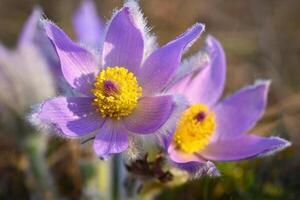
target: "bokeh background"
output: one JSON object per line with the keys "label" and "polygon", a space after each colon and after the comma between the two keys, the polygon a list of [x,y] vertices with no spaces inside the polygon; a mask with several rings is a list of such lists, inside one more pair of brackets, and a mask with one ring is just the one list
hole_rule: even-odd
{"label": "bokeh background", "polygon": [[[141,0],[140,4],[152,30],[157,35],[159,44],[163,44],[178,35],[195,22],[201,22],[206,24],[206,31],[204,35],[211,34],[218,38],[223,45],[227,56],[227,79],[225,96],[248,84],[252,84],[257,79],[272,79],[272,84],[270,90],[268,107],[265,115],[252,132],[264,135],[276,135],[292,141],[293,146],[273,156],[234,163],[223,163],[218,165],[222,174],[220,178],[205,178],[170,187],[161,187],[160,191],[154,194],[154,198],[160,200],[192,200],[196,199],[211,200],[215,199],[272,200],[295,200],[300,199],[300,60],[300,0],[249,0],[245,1],[223,0]],[[14,114],[4,108],[1,112],[0,137],[0,199],[106,199],[97,192],[108,193],[109,166],[100,161],[90,152],[90,148],[79,148],[79,142],[69,141],[53,138],[40,137],[38,133],[24,122],[24,114]],[[73,14],[80,4],[80,0],[0,0],[0,40],[2,44],[10,48],[14,48],[21,28],[35,5],[41,5],[46,16],[55,22],[66,31],[69,35],[74,36],[71,20]],[[104,20],[108,20],[115,7],[122,7],[122,0],[95,0],[100,15]],[[190,50],[186,55],[194,54],[203,45],[204,36]],[[39,159],[44,159],[46,164],[41,164]],[[11,92],[2,90],[2,95]]]}

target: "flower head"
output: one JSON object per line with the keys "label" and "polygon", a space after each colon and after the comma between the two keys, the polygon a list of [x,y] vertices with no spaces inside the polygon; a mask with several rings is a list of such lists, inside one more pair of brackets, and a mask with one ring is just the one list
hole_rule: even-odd
{"label": "flower head", "polygon": [[210,138],[214,131],[216,126],[214,113],[213,113],[208,110],[208,107],[202,104],[196,104],[191,106],[186,110],[183,113],[177,124],[177,126],[173,137],[173,141],[176,146],[183,151],[187,153],[193,153],[203,149],[208,143]]}
{"label": "flower head", "polygon": [[100,112],[103,117],[110,117],[115,119],[119,119],[123,117],[128,116],[133,110],[137,106],[138,100],[142,95],[142,87],[138,85],[137,79],[132,72],[129,72],[126,68],[122,67],[116,67],[112,68],[108,67],[104,70],[102,70],[96,78],[92,92],[95,97],[94,101],[94,105],[98,107],[98,112]]}
{"label": "flower head", "polygon": [[38,28],[38,22],[41,15],[41,10],[37,6],[25,23],[18,40],[17,47],[13,49],[9,49],[0,44],[0,86],[1,90],[0,101],[0,107],[8,109],[23,117],[24,113],[29,109],[31,105],[51,96],[54,95],[55,91],[53,76],[51,76],[51,65],[49,65],[48,61],[40,51],[37,41],[38,37],[40,42],[43,40],[42,34]]}
{"label": "flower head", "polygon": [[99,157],[105,158],[111,154],[122,152],[128,148],[128,135],[133,134],[149,134],[154,132],[166,122],[175,106],[171,95],[159,95],[160,91],[168,84],[178,67],[183,53],[199,36],[205,27],[201,24],[196,24],[174,40],[159,48],[152,47],[149,54],[147,42],[149,35],[143,21],[136,3],[130,2],[115,13],[106,28],[103,45],[99,47],[102,51],[91,52],[75,43],[59,28],[54,24],[46,20],[42,22],[46,33],[55,48],[60,61],[63,74],[66,80],[73,89],[77,95],[70,97],[58,97],[48,100],[41,104],[34,114],[35,118],[44,124],[49,124],[58,129],[58,134],[66,137],[77,138],[85,137],[95,133],[94,150]]}
{"label": "flower head", "polygon": [[[208,66],[204,66],[198,74],[193,73],[186,75],[169,88],[169,93],[178,93],[183,95],[189,100],[190,104],[178,120],[175,131],[167,137],[165,144],[171,161],[174,165],[191,172],[196,173],[203,170],[203,167],[207,167],[208,161],[235,161],[268,154],[272,152],[280,150],[290,145],[289,142],[278,137],[263,137],[252,134],[246,134],[247,131],[251,129],[262,115],[266,107],[267,95],[270,81],[257,81],[254,85],[246,87],[223,100],[219,100],[224,87],[226,66],[224,52],[219,42],[214,38],[209,36],[206,41],[206,47],[205,51],[208,55],[210,59]],[[209,175],[219,174],[213,169],[214,173]],[[198,66],[190,66],[194,69]]]}

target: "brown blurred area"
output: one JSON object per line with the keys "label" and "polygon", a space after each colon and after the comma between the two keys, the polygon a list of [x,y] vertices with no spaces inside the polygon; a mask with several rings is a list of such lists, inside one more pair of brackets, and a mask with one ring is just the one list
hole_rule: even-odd
{"label": "brown blurred area", "polygon": [[[269,96],[269,103],[266,113],[253,132],[262,135],[277,135],[292,141],[292,147],[269,159],[242,163],[239,167],[248,170],[251,166],[254,170],[253,175],[267,173],[269,167],[272,174],[256,181],[258,187],[276,182],[281,188],[281,192],[276,199],[281,199],[280,195],[285,196],[285,192],[292,193],[286,199],[300,198],[300,193],[294,188],[300,187],[300,66],[300,0],[250,0],[246,1],[226,0],[141,0],[140,4],[152,30],[157,36],[159,44],[164,44],[184,31],[188,27],[197,22],[206,23],[206,33],[195,44],[186,55],[197,52],[202,45],[206,35],[211,34],[220,40],[226,52],[228,69],[225,95],[230,94],[242,87],[253,83],[257,79],[268,79],[272,80]],[[26,19],[30,14],[34,6],[38,5],[42,7],[46,17],[55,22],[69,34],[74,36],[71,20],[73,14],[80,4],[80,0],[0,0],[0,41],[7,46],[14,47],[21,28]],[[228,189],[221,184],[226,180],[226,176],[222,181],[214,180],[207,184],[208,179],[195,183],[189,184],[175,190],[167,190],[161,195],[160,199],[183,199],[181,194],[191,192],[194,196],[185,195],[185,199],[193,199],[197,197],[205,199],[252,199],[253,196],[242,196],[261,190],[257,188],[245,191],[238,191],[234,189],[237,183],[227,182],[233,186]],[[64,180],[68,180],[69,188],[62,185],[59,189],[71,199],[75,199],[81,192],[82,185],[76,160],[82,152],[74,149],[74,143],[63,145],[69,155],[68,166],[73,171],[64,171],[66,165],[61,163],[65,158],[58,159],[51,169],[55,175],[55,179],[58,183]],[[9,174],[1,174],[4,164],[0,162],[0,181],[14,177],[14,183],[18,184],[19,190],[26,195],[26,184],[20,181],[24,175],[26,169],[15,167],[14,162],[24,162],[19,149],[15,149],[10,153],[17,158],[10,161],[13,163],[6,166],[11,174],[21,174],[16,177]],[[114,8],[123,6],[121,0],[97,0],[96,2],[99,14],[104,20],[109,20]],[[0,152],[6,151],[11,141],[5,145],[0,143]],[[267,185],[266,192],[280,189],[269,189]],[[213,188],[205,190],[205,184]],[[216,195],[208,196],[207,192],[212,192]],[[269,196],[263,196],[259,199],[269,199]],[[195,192],[196,186],[203,187]],[[70,194],[70,188],[74,193]],[[241,181],[241,177],[236,179]],[[234,195],[230,195],[231,191]]]}

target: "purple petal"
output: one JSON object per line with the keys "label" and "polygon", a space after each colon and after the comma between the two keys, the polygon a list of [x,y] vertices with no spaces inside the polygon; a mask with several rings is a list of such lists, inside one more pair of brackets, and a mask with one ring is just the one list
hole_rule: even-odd
{"label": "purple petal", "polygon": [[131,1],[125,1],[124,6],[129,8],[131,16],[132,16],[134,21],[136,22],[135,24],[142,34],[144,39],[144,53],[143,57],[145,58],[149,56],[148,55],[156,49],[158,45],[157,44],[155,35],[151,33],[149,28],[147,25],[147,21],[143,15],[143,14],[139,5],[138,1],[133,0],[135,1],[129,0]]}
{"label": "purple petal", "polygon": [[42,16],[42,11],[40,7],[35,7],[32,12],[32,13],[25,23],[21,32],[18,43],[18,48],[23,48],[26,46],[32,46],[34,45],[39,48],[40,51],[43,55],[43,59],[44,57],[47,61],[49,66],[50,71],[53,73],[54,77],[56,80],[56,82],[60,82],[62,75],[62,73],[60,67],[58,58],[55,52],[54,48],[51,44],[51,43],[42,29],[39,25],[39,21]]}
{"label": "purple petal", "polygon": [[214,163],[213,163],[209,161],[198,162],[194,161],[185,163],[180,163],[172,162],[171,160],[171,164],[180,169],[186,171],[194,178],[201,178],[204,176],[208,176],[212,177],[216,176],[220,176],[220,174]]}
{"label": "purple petal", "polygon": [[165,90],[173,89],[173,87],[175,92],[176,90],[177,89],[172,86],[175,84],[176,84],[182,80],[183,78],[188,76],[192,74],[194,75],[205,68],[211,65],[211,61],[208,55],[205,51],[202,50],[197,53],[183,60],[180,65],[174,76],[170,82],[167,86]]}
{"label": "purple petal", "polygon": [[226,98],[226,99],[216,105],[213,109],[215,113],[216,119],[216,130],[214,135],[211,141],[230,139],[239,135],[247,131],[255,125],[257,121],[262,115],[265,109],[267,101],[267,95],[270,82],[268,81],[258,81],[255,85],[247,87]]}
{"label": "purple petal", "polygon": [[60,82],[62,75],[58,58],[54,48],[50,41],[47,37],[39,23],[39,21],[42,16],[42,11],[40,7],[34,7],[34,8],[30,16],[25,23],[21,32],[18,43],[18,48],[24,48],[24,46],[32,46],[34,45],[39,48],[40,51],[43,55],[43,59],[44,57],[47,61],[49,66],[50,71],[53,73],[54,77],[56,80],[56,82]]}
{"label": "purple petal", "polygon": [[196,40],[204,30],[204,25],[200,24],[196,24],[191,28],[183,34],[175,39],[164,46],[154,51],[145,61],[141,70],[140,78],[140,82],[143,88],[143,94],[148,95],[155,93],[163,89],[170,80],[176,71],[181,61],[182,54],[186,48],[190,46],[192,42]]}
{"label": "purple petal", "polygon": [[157,135],[157,142],[162,148],[167,149],[168,147],[172,142],[174,133],[176,129],[176,124],[181,115],[190,105],[183,96],[179,95],[174,95],[172,96],[173,102],[173,104],[171,113],[166,122],[157,130],[154,133],[152,133]]}
{"label": "purple petal", "polygon": [[[180,80],[179,80],[174,83],[171,87],[167,89],[167,94],[177,94],[185,96],[185,97],[191,104],[192,100],[188,95],[184,94],[188,92],[186,91],[189,91],[189,87],[192,86],[192,87],[196,85],[193,83],[197,80],[196,79],[198,76],[194,78],[194,73],[183,76]],[[196,73],[200,74],[203,69],[199,72]]]}
{"label": "purple petal", "polygon": [[39,7],[35,7],[30,16],[25,23],[25,24],[22,29],[18,42],[18,46],[28,45],[29,44],[33,44],[35,36],[36,36],[38,28],[38,23],[41,16],[42,11],[41,10]]}
{"label": "purple petal", "polygon": [[198,162],[202,163],[206,161],[200,156],[196,154],[186,153],[177,149],[176,148],[173,144],[170,144],[170,145],[167,150],[169,155],[169,157],[173,162],[180,163]]}
{"label": "purple petal", "polygon": [[55,47],[57,53],[59,57],[63,74],[65,78],[72,87],[76,90],[86,95],[90,95],[90,91],[93,87],[93,84],[96,73],[98,72],[96,60],[92,54],[86,50],[82,48],[75,43],[58,27],[54,24],[48,21],[44,21],[44,28],[47,35]]}
{"label": "purple petal", "polygon": [[0,59],[7,59],[11,54],[10,50],[8,49],[0,42]]}
{"label": "purple petal", "polygon": [[105,38],[103,50],[103,62],[104,66],[121,66],[125,67],[130,71],[134,73],[138,73],[141,62],[143,57],[144,43],[142,34],[140,30],[136,26],[130,11],[128,7],[124,7],[114,15],[108,28]]}
{"label": "purple petal", "polygon": [[92,47],[96,48],[100,48],[100,43],[103,37],[104,33],[104,26],[102,21],[97,14],[97,10],[94,1],[90,0],[83,0],[80,7],[76,12],[73,17],[73,24],[77,38],[77,39],[85,44],[87,44]]}
{"label": "purple petal", "polygon": [[92,104],[93,99],[88,97],[58,97],[53,99],[45,101],[40,107],[37,113],[37,119],[44,123],[48,123],[55,126],[59,130],[61,131],[62,136],[77,138],[82,137],[100,128],[104,122],[104,118],[101,117],[101,114],[97,113],[95,108]]}
{"label": "purple petal", "polygon": [[124,128],[122,124],[117,121],[111,120],[106,120],[106,121],[101,128],[96,136],[93,147],[95,152],[99,157],[104,159],[108,157],[111,154],[118,153],[122,152],[128,148],[128,133],[126,129]]}
{"label": "purple petal", "polygon": [[201,154],[205,158],[210,160],[223,161],[232,161],[245,159],[254,157],[258,156],[267,155],[280,150],[288,146],[291,146],[289,142],[283,139],[276,137],[263,137],[255,135],[241,135],[231,139],[209,144]]}
{"label": "purple petal", "polygon": [[196,172],[200,169],[205,165],[205,161],[200,162],[196,161],[192,161],[184,163],[178,163],[171,160],[169,161],[171,165],[175,166],[175,167],[188,172],[190,174],[192,174]]}
{"label": "purple petal", "polygon": [[130,131],[136,133],[144,134],[151,133],[155,131],[163,125],[167,120],[171,113],[173,105],[172,96],[157,96],[155,97],[143,97],[139,99],[138,105],[132,113],[128,117],[124,118],[123,122],[126,128]]}
{"label": "purple petal", "polygon": [[[183,94],[188,98],[190,102],[197,103],[202,103],[211,106],[215,104],[218,100],[223,92],[226,72],[226,63],[225,58],[224,51],[220,43],[216,39],[211,36],[209,36],[206,41],[206,50],[208,54],[210,61],[209,66],[205,67],[194,77],[194,73],[184,78],[176,84],[174,86],[171,91]],[[192,69],[196,66],[191,66]]]}

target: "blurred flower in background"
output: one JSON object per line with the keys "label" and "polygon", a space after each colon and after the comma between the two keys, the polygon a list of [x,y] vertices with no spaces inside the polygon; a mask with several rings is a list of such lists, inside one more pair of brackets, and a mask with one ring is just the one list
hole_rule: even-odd
{"label": "blurred flower in background", "polygon": [[1,91],[6,91],[1,93],[0,97],[1,107],[7,108],[14,113],[22,116],[32,105],[32,103],[40,101],[42,99],[48,98],[55,93],[55,87],[53,78],[51,72],[51,66],[48,65],[47,60],[40,51],[39,46],[34,42],[34,37],[39,35],[38,28],[38,21],[41,15],[41,9],[36,8],[26,23],[20,35],[16,49],[11,50],[2,45],[0,47],[0,63],[1,77],[0,82]]}
{"label": "blurred flower in background", "polygon": [[[7,175],[10,167],[14,167],[14,170],[18,171],[19,175],[14,174],[9,178],[4,179],[1,188],[4,188],[3,198],[13,198],[17,199],[25,196],[32,198],[33,196],[29,191],[35,191],[35,195],[45,192],[45,188],[49,187],[50,183],[45,165],[43,153],[46,145],[45,137],[42,135],[29,134],[34,132],[25,122],[26,115],[33,103],[40,101],[42,99],[47,98],[56,93],[56,86],[54,82],[51,66],[46,58],[39,48],[39,44],[35,42],[35,38],[40,38],[41,43],[44,38],[38,28],[38,21],[41,16],[41,9],[35,8],[29,18],[26,22],[21,32],[16,48],[12,49],[8,49],[2,45],[0,47],[0,83],[1,91],[0,98],[1,120],[1,136],[3,143],[4,157],[10,149],[14,149],[14,153],[12,153],[12,157],[6,161],[2,159],[0,174],[3,176]],[[32,179],[34,185],[27,182],[23,182],[23,192],[19,193],[18,188],[16,191],[13,189],[15,184],[19,184],[16,181],[19,176],[23,176],[25,180]],[[12,191],[10,195],[8,191]]]}
{"label": "blurred flower in background", "polygon": [[79,42],[92,48],[98,50],[102,45],[102,44],[104,37],[105,25],[101,17],[98,16],[96,7],[93,1],[91,0],[83,0],[80,7],[79,8],[75,13],[72,18],[73,25],[74,29],[77,39]]}

